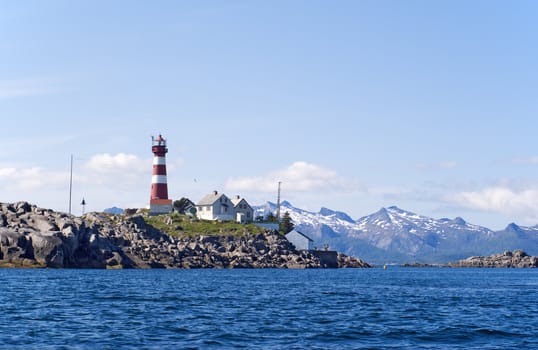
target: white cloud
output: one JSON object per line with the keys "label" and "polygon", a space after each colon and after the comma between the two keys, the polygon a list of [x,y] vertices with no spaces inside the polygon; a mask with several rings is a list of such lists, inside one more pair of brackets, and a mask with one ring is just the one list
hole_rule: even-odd
{"label": "white cloud", "polygon": [[37,167],[20,168],[14,167],[7,167],[3,168],[0,168],[0,186],[10,191],[34,191],[46,186],[57,186],[65,181],[66,177],[66,173],[52,171]]}
{"label": "white cloud", "polygon": [[275,192],[279,181],[282,181],[282,186],[285,187],[286,191],[299,192],[316,191],[320,192],[337,191],[352,191],[360,188],[359,184],[355,181],[343,178],[337,175],[335,171],[302,161],[296,161],[285,169],[272,172],[262,176],[233,178],[228,179],[226,186],[226,190],[261,192]]}
{"label": "white cloud", "polygon": [[89,171],[101,174],[112,174],[123,173],[125,174],[134,172],[138,173],[142,172],[147,173],[151,166],[151,159],[141,159],[134,155],[130,154],[119,153],[114,155],[106,153],[104,154],[99,154],[92,156],[88,162],[83,166]]}
{"label": "white cloud", "polygon": [[0,179],[5,178],[10,178],[14,175],[16,174],[17,170],[15,167],[8,167],[6,168],[0,168]]}
{"label": "white cloud", "polygon": [[499,185],[485,188],[478,191],[472,191],[462,192],[446,197],[447,200],[463,207],[477,210],[493,212],[520,218],[528,222],[536,222],[538,219],[538,185],[535,185],[520,189],[505,185]]}
{"label": "white cloud", "polygon": [[[142,159],[134,155],[120,153],[115,155],[105,154],[99,154],[92,157],[85,163],[79,165],[75,162],[73,174],[73,198],[77,202],[84,196],[90,205],[87,209],[100,210],[113,204],[121,205],[149,195],[149,186],[151,179],[151,172],[152,162],[151,158]],[[59,210],[66,210],[69,185],[69,169],[59,171],[33,166],[24,166],[9,164],[0,164],[0,201],[12,201],[27,200],[38,205],[43,205],[55,208]]]}
{"label": "white cloud", "polygon": [[8,99],[31,96],[52,94],[62,90],[58,88],[57,83],[50,80],[36,79],[17,79],[15,80],[0,80],[0,99]]}
{"label": "white cloud", "polygon": [[120,153],[113,155],[106,153],[92,156],[87,162],[82,165],[80,170],[76,170],[74,176],[74,181],[78,182],[88,189],[95,188],[106,189],[110,192],[115,191],[136,191],[151,180],[152,158],[140,158],[135,155],[130,154]]}
{"label": "white cloud", "polygon": [[538,164],[538,156],[533,156],[535,157],[523,158],[517,158],[512,160],[512,163],[519,164]]}

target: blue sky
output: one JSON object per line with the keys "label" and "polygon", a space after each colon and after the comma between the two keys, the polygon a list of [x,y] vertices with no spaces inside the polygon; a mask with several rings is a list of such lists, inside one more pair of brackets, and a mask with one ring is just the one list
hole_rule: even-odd
{"label": "blue sky", "polygon": [[196,201],[212,190],[245,196],[253,205],[276,200],[277,181],[282,181],[282,196],[296,206],[315,211],[323,206],[343,211],[357,218],[391,205],[437,218],[460,216],[473,223],[499,229],[512,221],[524,225],[538,225],[538,101],[537,2],[529,1],[57,1],[0,1],[0,109],[2,136],[0,144],[0,202],[27,200],[41,206],[67,212],[70,153],[74,155],[73,213],[79,213],[82,196],[88,202],[87,210],[101,210],[109,206],[134,207],[147,206],[151,173],[150,136],[162,133],[169,142],[168,165],[170,196],[175,199],[186,196]]}

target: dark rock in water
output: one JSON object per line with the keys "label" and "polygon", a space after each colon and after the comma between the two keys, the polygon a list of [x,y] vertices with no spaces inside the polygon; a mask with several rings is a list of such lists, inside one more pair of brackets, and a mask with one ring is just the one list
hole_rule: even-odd
{"label": "dark rock in water", "polygon": [[400,266],[402,267],[422,267],[420,268],[427,267],[440,267],[443,265],[436,264],[418,263],[405,263]]}
{"label": "dark rock in water", "polygon": [[[180,238],[172,237],[147,224],[142,215],[127,216],[123,215],[113,216],[102,213],[90,213],[80,218],[36,207],[25,202],[12,204],[0,204],[0,266],[36,266],[56,268],[262,268],[320,268],[320,261],[310,253],[299,251],[283,236],[272,230],[259,234],[245,234],[240,236],[220,235],[202,235]],[[339,267],[371,267],[359,259],[338,255]]]}
{"label": "dark rock in water", "polygon": [[353,257],[340,253],[338,253],[338,267],[341,268],[370,268],[373,266],[358,258]]}
{"label": "dark rock in water", "polygon": [[508,251],[501,254],[497,254],[485,257],[483,256],[475,256],[459,261],[448,263],[447,266],[454,267],[473,267],[496,268],[538,268],[538,256],[530,256],[522,250],[516,250],[512,252]]}

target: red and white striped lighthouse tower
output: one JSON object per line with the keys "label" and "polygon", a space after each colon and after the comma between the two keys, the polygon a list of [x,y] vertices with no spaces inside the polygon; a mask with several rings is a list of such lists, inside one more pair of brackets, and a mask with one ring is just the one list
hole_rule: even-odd
{"label": "red and white striped lighthouse tower", "polygon": [[156,215],[157,214],[164,214],[172,212],[172,200],[168,198],[167,178],[166,165],[166,160],[165,156],[168,151],[166,144],[166,140],[160,135],[156,138],[152,136],[152,151],[154,155],[150,201],[150,214]]}

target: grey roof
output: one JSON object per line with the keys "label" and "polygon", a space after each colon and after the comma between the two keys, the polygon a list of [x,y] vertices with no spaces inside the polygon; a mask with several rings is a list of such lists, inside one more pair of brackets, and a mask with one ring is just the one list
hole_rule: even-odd
{"label": "grey roof", "polygon": [[213,191],[213,193],[211,193],[202,198],[196,205],[213,205],[220,197],[225,196],[224,194],[220,193],[216,193],[216,195]]}
{"label": "grey roof", "polygon": [[244,201],[248,206],[252,208],[248,202],[243,198],[239,198],[235,197],[231,199],[232,204],[233,202],[234,207],[238,205],[240,202],[244,200]]}
{"label": "grey roof", "polygon": [[291,233],[292,232],[296,231],[294,232],[296,232],[308,240],[312,242],[313,242],[315,241],[301,232],[295,229],[293,229],[293,230],[287,233],[286,235]]}

